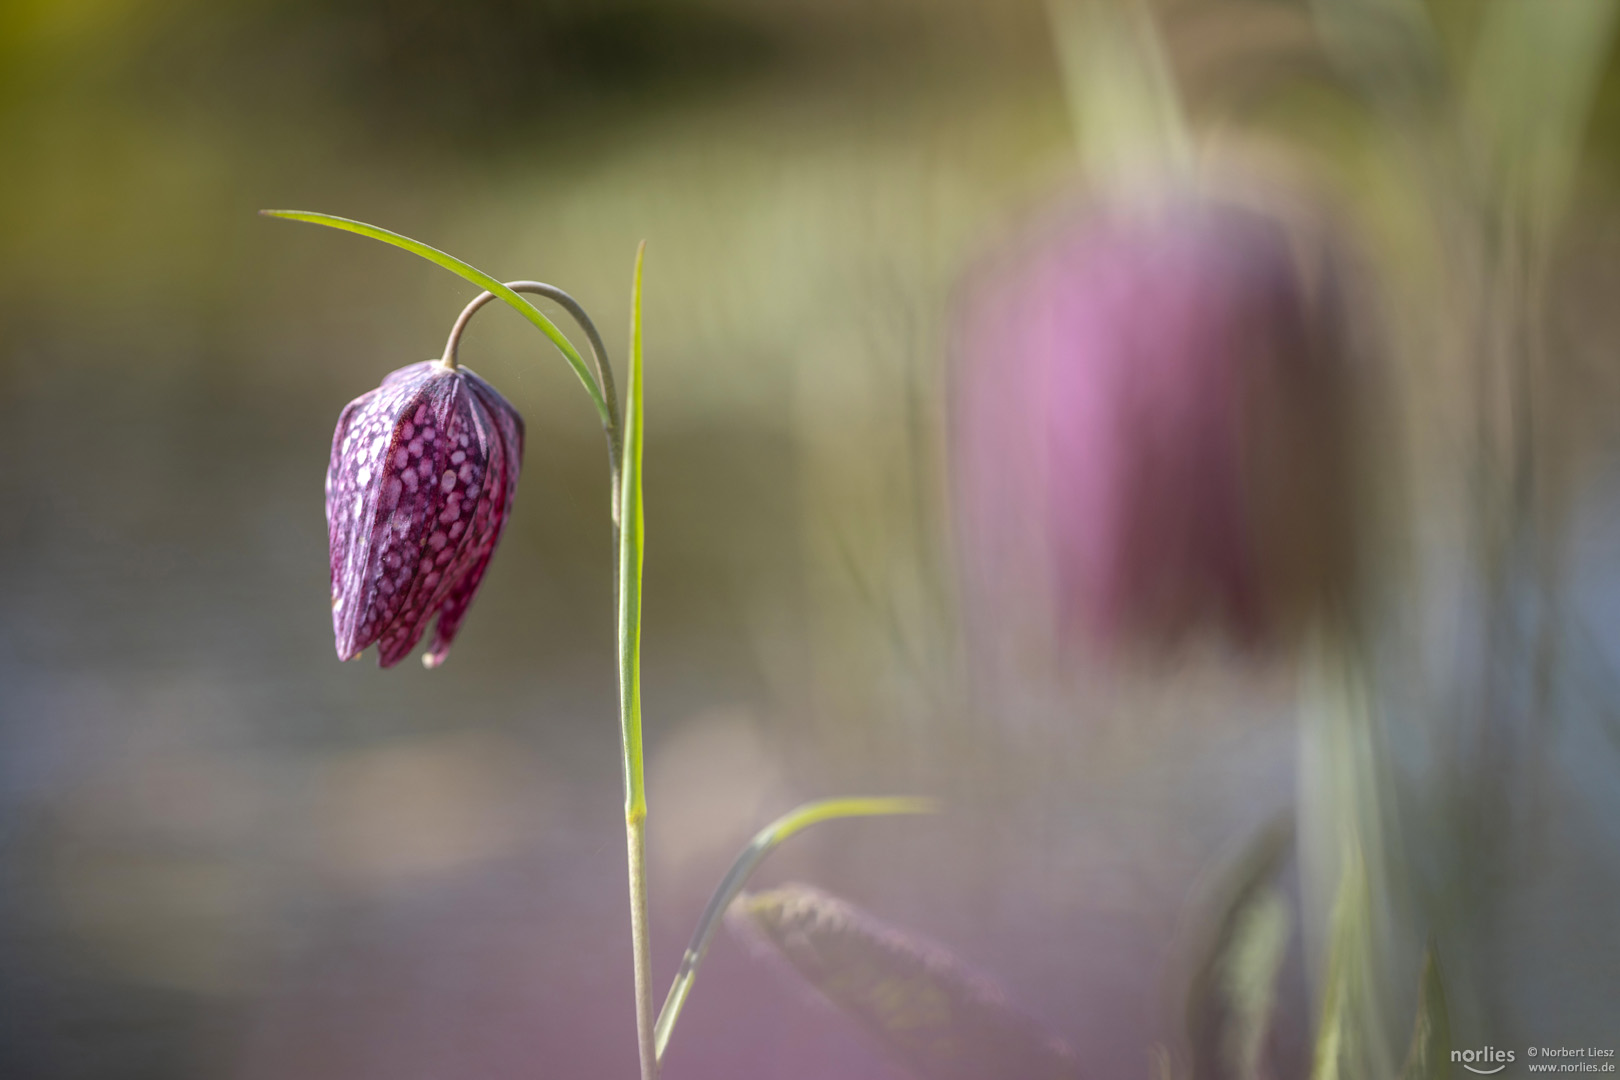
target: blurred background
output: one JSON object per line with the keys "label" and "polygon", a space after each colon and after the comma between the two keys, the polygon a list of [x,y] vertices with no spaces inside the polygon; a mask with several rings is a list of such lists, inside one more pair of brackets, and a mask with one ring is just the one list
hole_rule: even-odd
{"label": "blurred background", "polygon": [[[238,0],[7,0],[0,8],[0,1076],[26,1078],[625,1076],[634,1071],[603,437],[570,372],[515,313],[494,308],[472,325],[461,356],[525,413],[530,441],[514,519],[446,667],[339,665],[332,655],[321,479],[338,410],[394,368],[436,355],[469,287],[381,244],[255,217],[262,206],[331,211],[406,232],[505,278],[538,277],[569,289],[594,315],[621,369],[632,254],[646,238],[647,538],[644,648],[655,984],[660,998],[709,891],[755,828],[803,799],[836,794],[933,793],[950,807],[939,819],[827,824],[773,855],[763,881],[808,880],[957,949],[1076,1050],[1088,1076],[1150,1076],[1153,1046],[1177,1044],[1190,929],[1215,869],[1295,799],[1298,747],[1292,668],[1201,649],[1166,671],[1084,669],[985,691],[964,662],[946,454],[949,338],[966,268],[1081,176],[1087,52],[1034,0]],[[1454,544],[1478,524],[1458,509],[1501,446],[1457,416],[1479,373],[1456,362],[1457,274],[1399,150],[1430,99],[1378,67],[1391,50],[1340,34],[1333,3],[1181,1],[1153,6],[1166,65],[1207,144],[1305,182],[1355,239],[1392,355],[1379,470],[1395,542],[1379,572],[1413,585],[1395,642],[1428,642],[1388,684],[1390,700],[1465,702],[1495,648],[1526,660],[1526,737],[1548,762],[1522,783],[1543,865],[1494,915],[1514,930],[1481,978],[1501,985],[1480,1041],[1615,1039],[1616,738],[1620,501],[1610,460],[1620,258],[1620,73],[1599,36],[1583,107],[1568,109],[1557,218],[1535,311],[1560,360],[1492,401],[1535,402],[1534,430],[1509,446],[1542,481],[1533,555],[1502,572],[1542,623],[1562,628],[1549,652],[1478,639],[1493,593]],[[669,1052],[667,1076],[901,1077],[877,1048],[799,983],[721,936]],[[1473,4],[1372,4],[1423,16],[1440,75],[1460,69],[1483,31]],[[1295,944],[1273,1038],[1277,1075],[1304,1075],[1313,1006]],[[1511,116],[1514,85],[1466,115]]]}

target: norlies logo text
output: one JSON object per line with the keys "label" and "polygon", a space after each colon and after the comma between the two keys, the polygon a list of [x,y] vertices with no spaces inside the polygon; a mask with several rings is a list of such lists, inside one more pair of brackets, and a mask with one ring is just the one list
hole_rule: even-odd
{"label": "norlies logo text", "polygon": [[[1460,1063],[1471,1072],[1482,1075],[1490,1075],[1500,1072],[1516,1058],[1513,1050],[1501,1050],[1488,1046],[1481,1049],[1455,1050],[1451,1051],[1451,1062]],[[1493,1067],[1476,1067],[1476,1064]]]}

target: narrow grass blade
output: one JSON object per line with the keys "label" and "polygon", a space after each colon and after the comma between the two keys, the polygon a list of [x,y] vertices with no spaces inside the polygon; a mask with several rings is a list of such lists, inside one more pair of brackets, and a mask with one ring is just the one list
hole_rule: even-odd
{"label": "narrow grass blade", "polygon": [[644,545],[642,474],[644,441],[642,317],[642,288],[645,241],[636,253],[632,290],[622,468],[617,473],[617,544],[618,658],[622,756],[626,805],[626,826],[638,1055],[642,1080],[657,1080],[645,866],[645,823],[647,812],[644,781],[640,680],[641,594]]}
{"label": "narrow grass blade", "polygon": [[1347,1000],[1352,994],[1343,970],[1344,960],[1342,950],[1335,949],[1330,952],[1329,973],[1322,1003],[1321,1018],[1316,1035],[1311,1080],[1341,1080],[1341,1056],[1344,1051],[1348,1004]]}
{"label": "narrow grass blade", "polygon": [[1272,823],[1251,840],[1215,892],[1208,929],[1203,932],[1187,994],[1186,1019],[1193,1080],[1255,1080],[1266,1073],[1263,1052],[1275,1005],[1276,984],[1291,930],[1291,914],[1273,880],[1288,850],[1293,831],[1287,818]]}
{"label": "narrow grass blade", "polygon": [[793,835],[815,824],[836,819],[930,813],[938,809],[930,799],[886,797],[859,797],[825,800],[804,804],[773,822],[758,833],[740,854],[717,888],[699,921],[655,1026],[656,1053],[662,1059],[671,1033],[692,987],[696,974],[727,909],[743,888],[754,871],[772,850]]}
{"label": "narrow grass blade", "polygon": [[1327,971],[1321,1017],[1316,1038],[1312,1080],[1359,1080],[1363,1077],[1393,1074],[1393,1064],[1383,1069],[1376,1063],[1388,1060],[1387,1048],[1379,1045],[1368,957],[1372,947],[1371,904],[1366,866],[1362,851],[1358,847],[1347,850],[1331,918]]}
{"label": "narrow grass blade", "polygon": [[983,1080],[991,1076],[1024,1080],[1078,1080],[1081,1071],[1072,1051],[1012,1002],[1001,987],[941,945],[890,925],[840,899],[805,886],[791,885],[740,899],[729,918],[747,937],[761,939],[819,992],[873,1036],[918,1080]]}
{"label": "narrow grass blade", "polygon": [[1451,1031],[1441,976],[1432,943],[1425,952],[1420,985],[1420,1000],[1410,1050],[1401,1075],[1401,1080],[1447,1080],[1450,1074]]}
{"label": "narrow grass blade", "polygon": [[644,440],[642,326],[642,275],[645,241],[637,249],[633,281],[625,416],[624,458],[618,495],[620,502],[619,600],[618,635],[622,730],[628,819],[640,819],[646,816],[642,742],[639,659],[644,532],[642,474]]}
{"label": "narrow grass blade", "polygon": [[1145,174],[1188,168],[1194,160],[1185,116],[1158,34],[1149,13],[1132,6],[1096,0],[1048,0],[1047,6],[1075,132],[1089,173],[1103,182],[1128,191]]}
{"label": "narrow grass blade", "polygon": [[408,251],[442,267],[502,299],[547,335],[561,352],[585,387],[604,423],[609,423],[609,413],[602,392],[584,359],[562,331],[537,308],[494,277],[447,253],[395,232],[355,220],[314,212],[287,210],[260,210],[262,216],[316,224],[368,237]]}

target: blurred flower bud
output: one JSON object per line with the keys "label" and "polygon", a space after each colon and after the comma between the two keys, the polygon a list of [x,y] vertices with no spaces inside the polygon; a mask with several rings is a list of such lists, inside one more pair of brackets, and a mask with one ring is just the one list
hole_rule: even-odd
{"label": "blurred flower bud", "polygon": [[807,886],[790,884],[766,893],[741,895],[726,915],[729,927],[762,952],[778,954],[809,983],[870,1033],[919,1080],[983,1080],[990,1077],[1017,1077],[1026,1080],[1074,1080],[1081,1074],[1071,1050],[1010,1001],[1001,987],[941,945],[888,925],[844,900]]}
{"label": "blurred flower bud", "polygon": [[350,403],[341,414],[334,437],[326,483],[334,632],[339,659],[349,660],[377,641],[380,667],[394,666],[417,644],[434,615],[438,617],[436,636],[423,662],[430,667],[443,662],[511,512],[522,457],[524,430],[522,418],[497,391],[471,371],[427,360],[390,373],[380,386]]}
{"label": "blurred flower bud", "polygon": [[979,615],[1003,622],[1030,614],[1065,639],[1078,632],[1093,644],[1164,647],[1196,631],[1212,630],[1241,645],[1273,644],[1344,586],[1348,559],[1345,364],[1334,276],[1324,269],[1308,281],[1287,230],[1270,216],[1205,197],[1183,197],[1148,206],[1071,211],[969,277],[954,389],[954,475],[964,554]]}

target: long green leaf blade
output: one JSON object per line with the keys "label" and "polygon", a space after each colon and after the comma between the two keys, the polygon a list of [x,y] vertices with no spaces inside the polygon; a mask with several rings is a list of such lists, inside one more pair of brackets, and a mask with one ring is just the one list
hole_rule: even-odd
{"label": "long green leaf blade", "polygon": [[806,803],[784,815],[760,831],[743,850],[717,888],[699,921],[655,1026],[655,1047],[660,1061],[695,979],[696,973],[729,906],[767,855],[788,838],[818,823],[847,818],[936,813],[937,805],[930,799],[898,797],[848,797]]}
{"label": "long green leaf blade", "polygon": [[1432,943],[1425,952],[1420,984],[1420,1002],[1408,1055],[1400,1080],[1446,1080],[1450,1073],[1451,1033],[1442,980]]}
{"label": "long green leaf blade", "polygon": [[602,393],[584,359],[562,331],[536,307],[489,274],[445,252],[398,233],[359,221],[321,213],[289,210],[260,210],[262,216],[315,224],[368,237],[408,251],[448,270],[502,299],[547,335],[561,352],[585,387],[604,423],[609,423],[609,413]]}
{"label": "long green leaf blade", "polygon": [[1373,947],[1372,905],[1365,857],[1360,847],[1351,846],[1344,854],[1341,875],[1331,916],[1325,988],[1311,1080],[1360,1080],[1364,1077],[1394,1074],[1396,1068],[1388,1047],[1382,1043],[1370,958]]}
{"label": "long green leaf blade", "polygon": [[1292,917],[1273,880],[1294,836],[1289,819],[1281,818],[1266,826],[1248,843],[1215,892],[1209,925],[1203,935],[1187,993],[1186,1021],[1193,1076],[1205,1080],[1253,1080],[1265,1072],[1264,1050],[1273,1019],[1277,976],[1284,958]]}
{"label": "long green leaf blade", "polygon": [[643,241],[636,254],[632,293],[623,468],[620,479],[619,630],[621,711],[627,819],[638,820],[646,815],[642,742],[639,659],[644,531],[642,486],[643,432],[642,276],[645,248]]}

